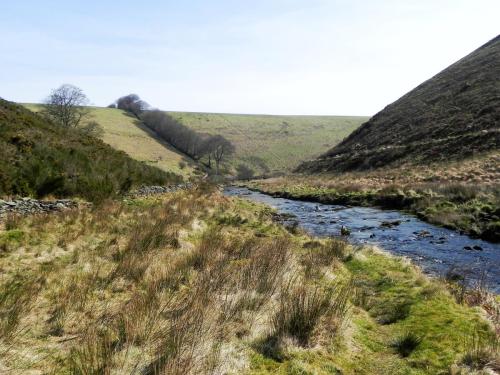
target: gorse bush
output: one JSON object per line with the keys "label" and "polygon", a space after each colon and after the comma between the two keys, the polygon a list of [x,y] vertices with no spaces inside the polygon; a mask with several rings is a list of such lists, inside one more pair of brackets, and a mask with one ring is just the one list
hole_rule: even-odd
{"label": "gorse bush", "polygon": [[151,185],[175,183],[180,181],[180,177],[163,171],[132,159],[122,152],[116,150],[94,137],[87,135],[76,129],[65,129],[48,121],[20,106],[0,99],[0,195],[19,195],[41,197],[52,195],[59,197],[77,196],[93,202],[97,202],[127,191],[133,187],[144,184]]}

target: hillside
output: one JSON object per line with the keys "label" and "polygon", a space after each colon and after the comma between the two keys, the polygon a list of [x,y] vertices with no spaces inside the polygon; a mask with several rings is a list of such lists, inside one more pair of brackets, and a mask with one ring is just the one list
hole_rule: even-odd
{"label": "hillside", "polygon": [[450,159],[458,160],[475,154],[500,148],[500,35],[413,90],[377,114],[355,131],[345,140],[317,160],[303,164],[298,170],[311,172],[361,170],[409,162],[417,164]]}
{"label": "hillside", "polygon": [[118,151],[94,137],[89,137],[75,130],[63,129],[49,122],[22,106],[0,99],[0,195],[16,195],[42,197],[49,195],[61,197],[77,196],[92,201],[98,201],[128,190],[134,186],[145,184],[165,184],[179,181],[179,176],[161,170],[129,158],[125,153]]}
{"label": "hillside", "polygon": [[[222,135],[236,145],[236,153],[228,163],[234,168],[242,163],[250,167],[258,174],[288,171],[292,170],[304,161],[316,157],[338,143],[361,124],[368,117],[330,116],[284,116],[227,114],[183,112],[167,112],[185,125],[199,132]],[[133,158],[167,171],[171,171],[187,176],[193,173],[192,162],[165,143],[146,127],[140,125],[136,119],[125,112],[117,109],[93,107],[92,118],[104,127],[103,140],[115,148],[124,151]],[[35,111],[40,110],[41,106],[36,104],[23,104],[28,108]]]}
{"label": "hillside", "polygon": [[284,172],[292,170],[303,161],[316,157],[338,143],[367,119],[366,117],[332,116],[284,116],[227,114],[174,112],[169,112],[172,116],[179,120],[185,125],[197,131],[213,134],[220,134],[232,142],[236,147],[236,153],[231,162],[232,167],[244,164],[254,169],[257,173],[278,172]]}
{"label": "hillside", "polygon": [[[152,133],[147,127],[142,126],[136,119],[125,112],[117,109],[93,107],[91,113],[92,120],[96,121],[102,126],[104,131],[101,139],[114,148],[125,152],[131,157],[168,172],[172,172],[186,176],[190,175],[193,171],[190,165],[190,161],[166,144]],[[33,111],[39,111],[42,106],[35,104],[24,104],[24,106]],[[184,163],[186,167],[180,168]]]}

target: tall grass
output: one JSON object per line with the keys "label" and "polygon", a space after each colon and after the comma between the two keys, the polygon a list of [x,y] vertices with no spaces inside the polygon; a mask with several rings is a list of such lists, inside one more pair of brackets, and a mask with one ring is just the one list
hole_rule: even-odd
{"label": "tall grass", "polygon": [[500,344],[499,337],[495,335],[482,335],[476,332],[474,332],[465,339],[465,344],[466,352],[462,358],[460,363],[473,370],[489,370],[497,372],[500,371]]}
{"label": "tall grass", "polygon": [[286,286],[281,292],[277,309],[272,318],[271,324],[272,328],[272,334],[280,338],[285,335],[296,339],[298,344],[302,346],[307,346],[311,337],[321,318],[325,316],[336,318],[337,323],[342,323],[346,316],[348,311],[348,300],[351,289],[350,284],[339,284],[334,287],[326,289],[318,286],[309,286],[302,281],[294,281]]}
{"label": "tall grass", "polygon": [[37,295],[45,281],[44,277],[30,274],[23,274],[17,273],[0,286],[0,341],[11,338],[18,334],[20,329],[19,324],[22,317],[28,313]]}

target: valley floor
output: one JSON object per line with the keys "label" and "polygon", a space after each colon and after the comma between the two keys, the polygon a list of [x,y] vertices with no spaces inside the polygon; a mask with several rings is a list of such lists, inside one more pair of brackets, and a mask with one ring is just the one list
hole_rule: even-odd
{"label": "valley floor", "polygon": [[441,281],[428,279],[415,267],[403,259],[391,257],[374,248],[355,248],[337,239],[321,240],[309,237],[299,230],[278,225],[270,208],[243,200],[226,198],[208,185],[155,197],[111,201],[93,209],[75,210],[49,216],[9,217],[0,233],[0,373],[27,374],[232,374],[478,374],[499,369],[498,344],[498,312],[492,324],[495,301],[492,297],[458,289]]}
{"label": "valley floor", "polygon": [[343,204],[367,206],[374,205],[386,208],[404,209],[431,223],[453,229],[494,242],[500,241],[500,153],[495,152],[459,162],[442,163],[425,166],[403,166],[391,169],[383,169],[372,171],[335,174],[298,175],[253,181],[245,185],[274,196],[336,204]]}

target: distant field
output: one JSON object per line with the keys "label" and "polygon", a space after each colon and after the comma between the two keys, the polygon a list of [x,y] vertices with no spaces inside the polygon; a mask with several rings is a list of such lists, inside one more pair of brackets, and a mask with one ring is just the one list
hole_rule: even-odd
{"label": "distant field", "polygon": [[366,121],[369,117],[327,116],[280,116],[258,115],[218,114],[200,113],[168,112],[187,126],[201,132],[223,135],[236,145],[236,154],[231,163],[233,167],[243,163],[252,167],[258,172],[264,172],[267,167],[271,172],[286,171],[293,169],[303,161],[315,158],[335,145]]}
{"label": "distant field", "polygon": [[[184,175],[190,174],[193,170],[189,166],[183,169],[180,168],[179,163],[184,160],[188,164],[189,162],[181,155],[157,138],[146,128],[137,124],[137,120],[129,116],[123,111],[115,109],[103,108],[92,108],[92,112],[93,120],[97,121],[104,129],[103,141],[115,148],[125,152],[135,159],[157,167],[164,170]],[[25,104],[25,107],[35,112],[40,109],[40,106],[35,104]]]}

